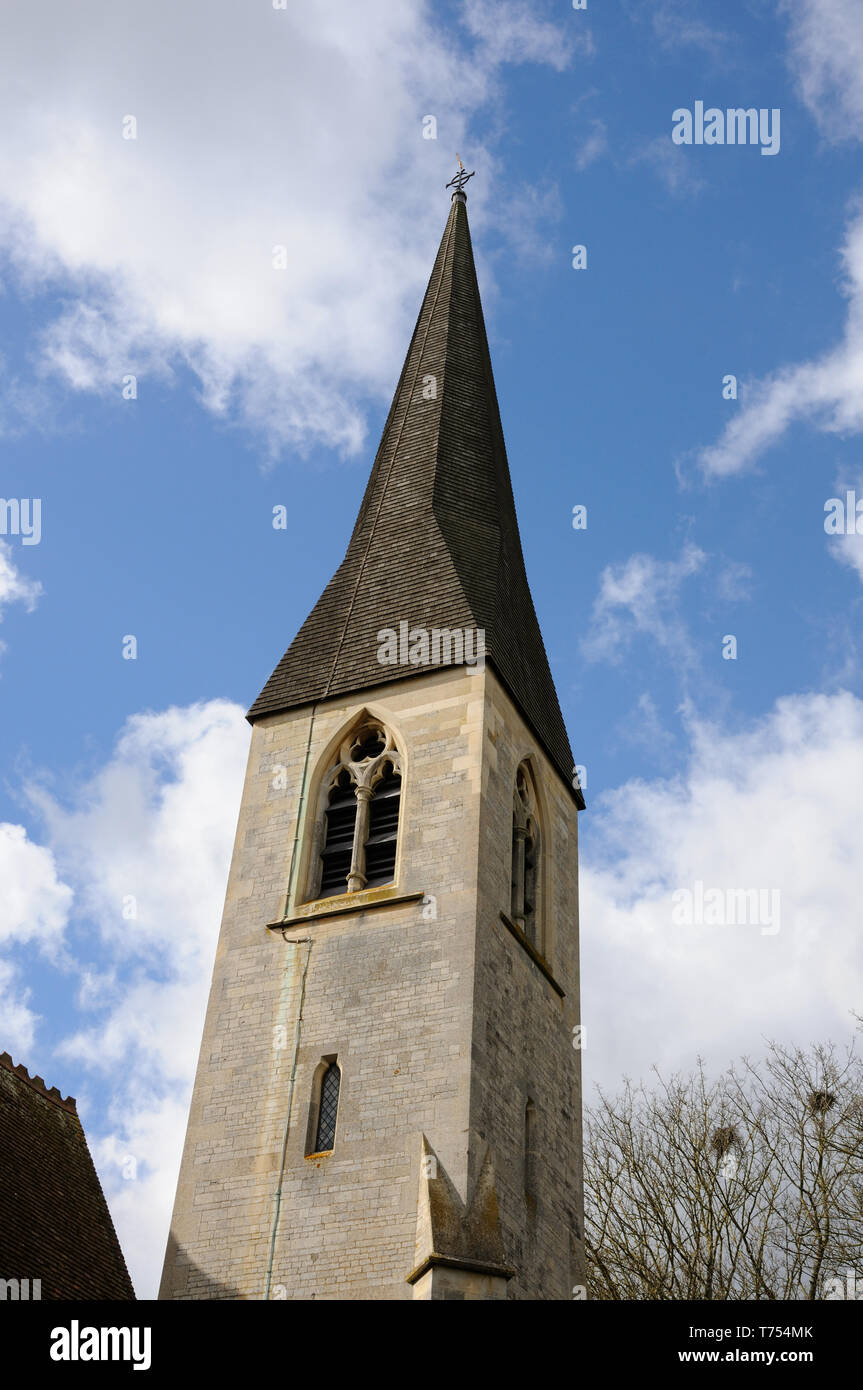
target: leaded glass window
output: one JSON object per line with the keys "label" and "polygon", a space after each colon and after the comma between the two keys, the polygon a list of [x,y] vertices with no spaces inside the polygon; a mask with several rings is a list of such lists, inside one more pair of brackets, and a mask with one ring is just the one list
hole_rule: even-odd
{"label": "leaded glass window", "polygon": [[334,1061],[327,1068],[321,1080],[319,1110],[315,1148],[315,1152],[321,1153],[330,1151],[334,1148],[340,1089],[340,1069]]}

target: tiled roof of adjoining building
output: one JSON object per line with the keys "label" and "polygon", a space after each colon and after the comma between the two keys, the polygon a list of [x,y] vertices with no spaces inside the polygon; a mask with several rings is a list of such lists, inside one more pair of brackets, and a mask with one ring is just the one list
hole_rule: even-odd
{"label": "tiled roof of adjoining building", "polygon": [[72,1096],[64,1099],[56,1087],[48,1088],[40,1076],[32,1076],[6,1052],[0,1054],[0,1279],[40,1281],[42,1300],[108,1299],[132,1300],[135,1294]]}

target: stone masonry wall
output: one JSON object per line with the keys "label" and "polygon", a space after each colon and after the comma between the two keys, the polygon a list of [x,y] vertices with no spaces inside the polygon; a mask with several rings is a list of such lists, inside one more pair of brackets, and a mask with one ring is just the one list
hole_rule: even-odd
{"label": "stone masonry wall", "polygon": [[[292,1299],[411,1299],[406,1277],[414,1265],[421,1134],[425,1133],[463,1201],[491,1143],[506,1253],[519,1272],[506,1288],[509,1299],[564,1299],[580,1279],[578,1236],[582,1223],[579,1053],[571,1045],[578,1017],[577,825],[575,804],[492,672],[452,668],[366,691],[364,701],[338,699],[268,718],[255,725],[160,1297],[180,1299],[263,1298],[303,973],[310,938],[301,1031],[270,1297]],[[403,754],[403,794],[396,885],[319,904],[324,912],[349,904],[352,912],[328,917],[304,903],[311,824],[318,807],[318,784],[346,727],[364,710],[390,725]],[[509,907],[511,814],[515,770],[529,756],[541,798],[545,957],[564,1000],[499,918]],[[335,1055],[342,1071],[337,1134],[333,1154],[307,1156],[315,1075]],[[529,1097],[537,1113],[532,1191],[525,1192],[524,1108]],[[306,810],[299,827],[294,893],[287,903],[304,769],[308,760]],[[293,922],[283,935],[266,927],[286,915]]]}
{"label": "stone masonry wall", "polygon": [[[362,709],[391,725],[405,757],[397,885],[351,896],[355,911],[294,926],[284,934],[293,940],[312,937],[271,1297],[411,1299],[405,1278],[413,1266],[421,1132],[425,1132],[463,1198],[466,1194],[475,905],[480,806],[484,674],[452,668],[366,692],[364,700],[332,700],[315,708],[309,751],[308,813],[316,807],[317,778],[337,738]],[[306,944],[289,945],[266,925],[284,916],[312,710],[308,707],[262,720],[255,727],[160,1297],[187,1299],[263,1297]],[[306,1158],[313,1077],[323,1058],[336,1054],[342,1071],[338,1129],[332,1156]],[[434,899],[370,907],[371,902],[414,891]],[[303,865],[290,915],[302,913]]]}
{"label": "stone masonry wall", "polygon": [[[479,1163],[484,1142],[492,1146],[505,1247],[519,1274],[508,1286],[509,1299],[571,1300],[573,1284],[583,1282],[580,1239],[583,1222],[580,1052],[573,1045],[573,1029],[579,1022],[577,811],[573,798],[493,674],[486,681],[486,718],[479,864],[471,1122],[473,1163]],[[509,915],[513,792],[518,765],[528,757],[539,790],[542,843],[541,864],[545,935],[543,953],[553,976],[566,994],[563,999],[500,919],[501,910]],[[529,1099],[534,1104],[533,1151],[526,1175],[525,1109]]]}

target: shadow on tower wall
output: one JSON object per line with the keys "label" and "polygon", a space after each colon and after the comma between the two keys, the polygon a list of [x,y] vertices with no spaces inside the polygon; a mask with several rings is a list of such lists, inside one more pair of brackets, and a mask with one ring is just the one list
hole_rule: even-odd
{"label": "shadow on tower wall", "polygon": [[190,1259],[184,1248],[178,1243],[172,1231],[169,1237],[165,1262],[158,1300],[205,1301],[241,1301],[244,1297],[236,1287],[222,1283],[209,1275]]}

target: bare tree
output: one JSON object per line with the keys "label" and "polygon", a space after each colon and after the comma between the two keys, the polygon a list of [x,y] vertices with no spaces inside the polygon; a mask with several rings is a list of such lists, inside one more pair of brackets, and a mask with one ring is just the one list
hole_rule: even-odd
{"label": "bare tree", "polygon": [[605,1300],[817,1299],[832,1295],[833,1281],[857,1270],[863,1287],[863,1064],[852,1043],[841,1056],[833,1045],[814,1046],[807,1052],[771,1044],[763,1061],[744,1061],[710,1082],[701,1063],[694,1075],[658,1080],[653,1090],[627,1082],[616,1098],[600,1092],[598,1103],[585,1115],[586,1238],[589,1298]]}

